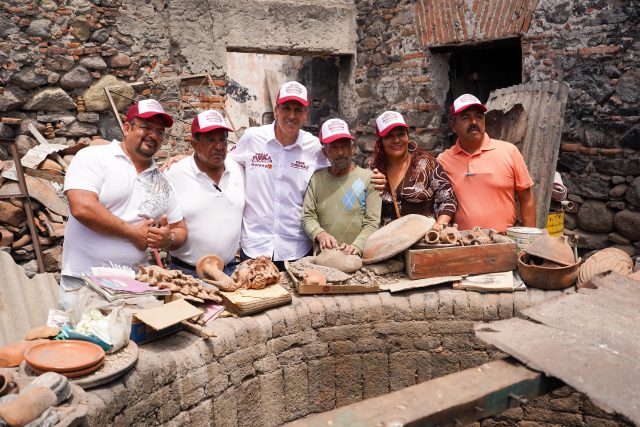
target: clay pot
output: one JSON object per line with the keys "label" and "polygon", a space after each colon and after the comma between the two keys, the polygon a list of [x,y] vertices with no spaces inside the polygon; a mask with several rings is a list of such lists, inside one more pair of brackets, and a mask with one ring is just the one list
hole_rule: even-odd
{"label": "clay pot", "polygon": [[538,289],[553,290],[563,289],[572,286],[576,281],[580,264],[580,259],[572,265],[568,266],[564,266],[547,260],[541,260],[541,265],[535,265],[532,261],[532,257],[522,250],[518,256],[518,273],[527,286],[533,287]]}
{"label": "clay pot", "polygon": [[11,371],[3,369],[4,370],[0,370],[0,397],[6,395],[6,394],[17,393],[18,389],[17,385],[14,381],[13,375]]}
{"label": "clay pot", "polygon": [[440,241],[440,235],[438,231],[434,230],[430,230],[426,233],[425,237],[425,241],[429,244],[438,244]]}
{"label": "clay pot", "polygon": [[314,263],[320,265],[337,269],[346,273],[351,273],[359,270],[362,266],[362,259],[356,255],[347,255],[339,249],[324,249],[321,253],[314,257]]}
{"label": "clay pot", "polygon": [[614,271],[622,275],[627,276],[632,272],[633,266],[633,262],[630,256],[625,252],[616,248],[607,248],[597,252],[587,259],[580,268],[578,278],[578,287],[585,287],[592,278],[598,274]]}
{"label": "clay pot", "polygon": [[363,263],[368,264],[375,263],[389,258],[405,250],[424,237],[428,231],[432,228],[436,221],[433,218],[415,214],[410,214],[393,221],[385,226],[376,231],[368,238],[363,251]]}
{"label": "clay pot", "polygon": [[317,270],[312,269],[308,269],[303,272],[304,284],[311,285],[326,286],[326,279],[325,275],[321,272]]}
{"label": "clay pot", "polygon": [[21,341],[10,344],[0,348],[0,367],[15,367],[19,366],[24,359],[24,353],[33,346],[38,343],[45,340],[35,340],[33,341]]}
{"label": "clay pot", "polygon": [[456,244],[462,239],[462,235],[458,229],[457,223],[452,226],[448,226],[443,229],[440,233],[440,242],[447,244]]}
{"label": "clay pot", "polygon": [[536,239],[526,247],[525,252],[532,256],[536,256],[554,262],[558,264],[567,266],[575,264],[575,256],[573,250],[569,244],[567,236],[551,237],[545,230],[544,234]]}

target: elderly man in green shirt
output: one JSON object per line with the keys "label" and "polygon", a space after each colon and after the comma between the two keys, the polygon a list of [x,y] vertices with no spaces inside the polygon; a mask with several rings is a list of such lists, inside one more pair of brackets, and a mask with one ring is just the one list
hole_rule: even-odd
{"label": "elderly man in green shirt", "polygon": [[357,166],[353,161],[356,149],[354,139],[344,121],[339,119],[329,119],[321,126],[320,139],[323,151],[332,166],[315,172],[308,186],[304,201],[302,221],[306,233],[313,242],[315,248],[320,250],[338,248],[346,254],[361,255],[367,238],[379,227],[381,207],[381,196],[371,183],[372,172]]}

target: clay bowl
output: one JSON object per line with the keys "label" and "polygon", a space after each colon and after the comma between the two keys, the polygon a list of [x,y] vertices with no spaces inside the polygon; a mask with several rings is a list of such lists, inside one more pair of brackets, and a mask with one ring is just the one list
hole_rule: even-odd
{"label": "clay bowl", "polygon": [[542,265],[538,265],[532,264],[530,255],[521,250],[518,257],[518,273],[527,286],[548,290],[557,290],[566,288],[572,286],[577,280],[580,263],[580,258],[573,265],[565,266],[544,260]]}
{"label": "clay bowl", "polygon": [[541,236],[536,238],[533,242],[529,244],[525,250],[526,253],[566,266],[570,266],[575,264],[575,256],[573,250],[567,241],[567,236],[552,237],[545,233]]}
{"label": "clay bowl", "polygon": [[199,277],[212,279],[211,275],[206,274],[206,270],[211,267],[216,267],[219,271],[223,271],[224,267],[224,261],[218,255],[212,254],[210,255],[205,255],[199,259],[196,265],[196,273]]}
{"label": "clay bowl", "polygon": [[105,352],[101,347],[91,342],[75,340],[65,340],[63,341],[46,341],[35,345],[25,352],[24,358],[31,367],[40,371],[51,371],[61,373],[77,371],[92,367],[102,362],[105,357]]}

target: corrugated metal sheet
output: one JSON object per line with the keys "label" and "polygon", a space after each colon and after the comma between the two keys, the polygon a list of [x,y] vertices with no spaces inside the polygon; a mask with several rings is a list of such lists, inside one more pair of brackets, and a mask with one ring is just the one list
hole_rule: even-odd
{"label": "corrugated metal sheet", "polygon": [[[534,182],[534,192],[536,204],[537,224],[538,228],[545,228],[551,196],[552,185],[559,152],[569,87],[564,83],[550,81],[524,84],[496,90],[491,93],[486,105],[490,111],[487,118],[487,133],[493,138],[515,143],[523,156]],[[495,114],[490,110],[498,110],[504,113],[503,119],[500,123],[492,124],[490,119]]]}
{"label": "corrugated metal sheet", "polygon": [[34,327],[46,324],[49,309],[57,307],[59,286],[52,273],[39,274],[30,279],[26,276],[22,267],[16,264],[10,255],[4,251],[0,251],[0,346],[23,339],[26,332]]}
{"label": "corrugated metal sheet", "polygon": [[428,47],[474,41],[480,41],[503,38],[520,34],[528,30],[534,12],[539,0],[417,0],[416,5],[417,27],[419,39],[423,46]]}

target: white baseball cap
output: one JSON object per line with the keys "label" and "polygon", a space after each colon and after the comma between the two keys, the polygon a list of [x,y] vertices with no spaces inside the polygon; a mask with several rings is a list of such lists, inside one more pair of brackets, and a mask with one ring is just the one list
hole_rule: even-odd
{"label": "white baseball cap", "polygon": [[479,99],[474,96],[470,94],[464,94],[455,99],[450,108],[450,114],[454,115],[458,114],[472,106],[479,106],[485,113],[488,109],[481,103]]}
{"label": "white baseball cap", "polygon": [[299,83],[295,81],[290,81],[282,85],[280,89],[277,97],[276,104],[282,104],[288,101],[296,101],[300,103],[304,106],[308,106],[309,104],[307,91],[306,87]]}
{"label": "white baseball cap", "polygon": [[340,119],[335,118],[325,121],[321,128],[319,138],[322,144],[329,144],[334,141],[342,138],[355,139],[351,134],[349,130],[346,122]]}
{"label": "white baseball cap", "polygon": [[394,128],[400,126],[405,128],[409,128],[403,117],[400,113],[393,111],[386,111],[376,118],[376,132],[379,136],[384,137]]}
{"label": "white baseball cap", "polygon": [[191,131],[192,135],[199,133],[204,133],[218,129],[224,129],[228,131],[233,131],[226,123],[221,113],[216,110],[205,110],[197,115],[192,122]]}

